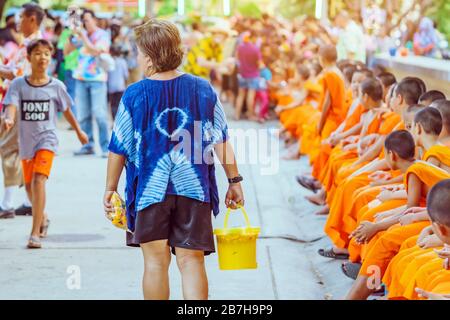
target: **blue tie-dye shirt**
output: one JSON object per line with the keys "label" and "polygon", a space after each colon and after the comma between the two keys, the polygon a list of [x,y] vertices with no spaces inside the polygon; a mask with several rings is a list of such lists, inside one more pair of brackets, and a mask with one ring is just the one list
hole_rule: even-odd
{"label": "blue tie-dye shirt", "polygon": [[146,79],[130,86],[123,95],[116,118],[109,149],[112,152],[126,157],[126,187],[125,194],[127,209],[128,226],[133,232],[136,214],[152,204],[164,201],[166,194],[183,196],[211,204],[214,215],[218,214],[219,201],[214,169],[213,148],[215,144],[222,143],[228,139],[228,129],[224,111],[214,89],[206,80],[188,74],[184,74],[175,79],[164,81]]}

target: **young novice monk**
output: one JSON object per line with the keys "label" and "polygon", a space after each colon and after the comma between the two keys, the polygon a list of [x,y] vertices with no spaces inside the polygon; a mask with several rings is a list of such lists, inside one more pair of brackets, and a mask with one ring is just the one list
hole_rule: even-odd
{"label": "young novice monk", "polygon": [[[343,132],[334,134],[330,138],[330,143],[336,145],[330,153],[330,157],[324,166],[317,173],[322,184],[329,198],[332,198],[332,188],[334,184],[334,177],[339,167],[350,162],[358,157],[357,142],[370,134],[377,132],[381,121],[382,87],[381,83],[375,78],[368,78],[361,83],[359,97],[361,112],[360,116],[356,110],[353,115],[346,119],[345,122],[354,126]],[[328,212],[328,207],[325,207],[323,211],[318,212],[323,214]]]}
{"label": "young novice monk", "polygon": [[[430,191],[427,200],[427,207],[428,213],[432,222],[432,227],[434,232],[445,245],[450,245],[450,196],[450,180],[444,180],[435,185]],[[449,263],[450,255],[450,247],[446,247],[447,249],[439,255],[443,258],[441,275],[440,279],[435,280],[433,284],[430,283],[426,291],[421,288],[416,288],[419,295],[428,299],[435,300],[450,300],[450,267]]]}
{"label": "young novice monk", "polygon": [[[379,193],[381,188],[387,185],[390,185],[401,182],[402,176],[396,172],[380,171],[381,170],[375,171],[371,167],[372,164],[370,164],[350,176],[355,179],[359,179],[357,175],[365,171],[374,171],[368,176],[370,184],[353,192],[351,204],[350,206],[344,206],[341,212],[345,218],[342,220],[346,221],[347,229],[354,230],[356,221],[355,218],[357,213],[360,212],[362,207],[374,199]],[[405,128],[411,128],[415,113],[421,110],[423,108],[418,105],[415,107],[410,107],[404,110],[407,112],[403,112]],[[426,105],[428,105],[433,97],[425,93],[418,99]],[[396,99],[392,105],[398,112],[398,107],[395,102],[400,100]],[[383,166],[384,159],[377,163]],[[378,169],[386,170],[379,166]],[[336,201],[334,202],[338,203],[340,202]]]}
{"label": "young novice monk", "polygon": [[[382,277],[390,260],[394,257],[403,242],[413,234],[418,233],[429,224],[428,216],[422,212],[420,213],[404,214],[404,206],[400,206],[389,214],[375,222],[364,221],[355,231],[352,235],[361,243],[371,241],[366,255],[358,277],[348,295],[346,299],[366,299],[375,288],[368,285],[367,280],[377,267],[378,277]],[[414,160],[415,146],[413,137],[406,131],[396,131],[387,138],[385,144],[387,160],[392,169],[399,169],[405,173],[404,183],[407,199],[406,208],[417,206],[421,204],[432,186],[439,181],[450,177],[449,173],[427,162]],[[424,109],[423,114],[419,112],[416,116],[415,126],[424,130],[422,124],[426,122],[418,119],[427,117]],[[427,130],[436,130],[432,133],[437,137],[436,129],[430,129],[431,125]],[[428,125],[431,123],[437,126],[433,121],[429,121]],[[387,232],[379,234],[384,230],[388,230]],[[435,119],[431,115],[428,119]],[[372,239],[376,234],[377,238]],[[402,193],[401,189],[398,193]]]}
{"label": "young novice monk", "polygon": [[[337,187],[330,205],[330,211],[325,229],[327,234],[333,242],[334,247],[326,249],[320,249],[319,254],[329,258],[333,258],[348,259],[348,254],[349,234],[356,228],[356,215],[360,208],[354,208],[354,198],[353,193],[359,189],[368,186],[371,182],[370,174],[378,170],[389,170],[385,162],[382,147],[379,142],[384,142],[386,136],[394,130],[400,128],[403,124],[402,120],[403,110],[407,109],[409,105],[416,104],[421,94],[421,86],[415,79],[407,78],[402,80],[399,84],[392,89],[392,96],[388,101],[388,107],[394,110],[384,114],[378,133],[372,136],[375,142],[360,155],[358,161],[368,164],[347,178]],[[391,181],[392,183],[401,181],[401,179]],[[362,206],[368,203],[363,202]]]}
{"label": "young novice monk", "polygon": [[[351,87],[352,97],[354,97],[353,101],[349,108],[346,118],[338,128],[331,134],[329,138],[324,140],[321,145],[317,146],[316,145],[317,155],[314,159],[310,159],[313,166],[312,178],[304,175],[297,177],[298,183],[304,187],[316,192],[320,190],[319,194],[314,197],[307,197],[307,199],[316,204],[324,204],[325,194],[325,190],[322,189],[322,183],[319,179],[319,173],[326,164],[333,148],[343,139],[339,135],[346,129],[350,128],[354,125],[353,120],[356,119],[359,121],[364,109],[361,105],[359,98],[360,84],[369,77],[369,73],[358,70],[354,70],[351,81]],[[305,144],[305,138],[300,143]]]}
{"label": "young novice monk", "polygon": [[[436,265],[436,261],[438,270],[440,265],[433,248],[443,247],[443,244],[432,231],[431,226],[424,229],[419,236],[413,236],[404,241],[399,252],[391,262],[388,267],[383,280],[388,290],[388,298],[404,298],[411,299],[417,296],[414,290],[415,286],[425,279],[427,274],[437,268],[430,264]],[[436,106],[441,112],[443,127],[438,142],[427,151],[425,157],[428,161],[445,170],[450,173],[450,111],[450,102],[443,100],[439,100],[432,103],[431,106]],[[410,208],[415,211],[425,210],[425,208]]]}
{"label": "young novice monk", "polygon": [[297,141],[301,138],[303,131],[303,125],[309,122],[311,118],[316,118],[320,117],[320,113],[317,109],[317,105],[320,98],[322,88],[319,84],[315,82],[315,76],[311,74],[310,69],[303,65],[300,66],[298,71],[300,76],[299,90],[294,90],[291,95],[292,97],[291,102],[286,105],[280,105],[275,109],[279,114],[280,121],[283,127],[280,136],[284,137],[285,141],[291,141],[293,142],[288,154],[284,158],[288,160],[291,159],[298,159],[300,155],[300,149]]}
{"label": "young novice monk", "polygon": [[70,108],[73,102],[67,92],[64,84],[57,79],[51,78],[47,75],[47,69],[51,61],[53,46],[46,40],[41,40],[32,41],[27,48],[27,58],[31,64],[32,71],[30,76],[17,78],[12,82],[4,101],[6,106],[5,125],[7,130],[11,129],[16,119],[16,113],[19,112],[19,147],[23,170],[25,184],[28,196],[32,203],[33,224],[28,243],[28,248],[41,248],[41,237],[46,237],[49,221],[44,213],[46,198],[45,184],[49,177],[52,166],[53,159],[58,147],[58,139],[56,135],[56,128],[57,112],[62,111],[65,117],[75,131],[82,145],[88,143],[88,137],[81,129]]}
{"label": "young novice monk", "polygon": [[339,126],[344,120],[347,113],[345,101],[345,86],[344,77],[336,65],[337,55],[336,47],[329,45],[324,45],[319,50],[319,60],[322,67],[323,67],[322,76],[319,81],[322,86],[323,90],[322,98],[319,104],[319,108],[321,115],[316,128],[315,134],[306,139],[302,139],[302,143],[310,144],[309,149],[310,162],[314,163],[317,156],[321,141],[327,139]]}
{"label": "young novice monk", "polygon": [[[345,231],[351,235],[356,231],[357,227],[361,225],[363,221],[373,221],[376,215],[381,212],[399,207],[405,205],[407,201],[404,191],[404,173],[400,170],[393,170],[391,167],[388,173],[391,178],[384,183],[366,190],[368,192],[359,203],[355,202],[351,212],[349,216],[344,216],[345,227]],[[347,275],[355,279],[360,267],[359,263],[366,252],[366,246],[361,244],[357,237],[348,236],[349,240],[348,250],[350,261],[354,262],[358,262],[357,268],[350,263],[343,265],[342,271]],[[402,125],[410,130],[413,126],[414,118],[416,113],[426,108],[421,105],[412,105],[403,111],[402,121]],[[385,158],[385,148],[381,154],[384,162],[389,168],[389,165]],[[366,176],[363,174],[357,177],[363,180]],[[355,193],[357,201],[359,196],[358,189]],[[400,190],[400,193],[393,192]]]}

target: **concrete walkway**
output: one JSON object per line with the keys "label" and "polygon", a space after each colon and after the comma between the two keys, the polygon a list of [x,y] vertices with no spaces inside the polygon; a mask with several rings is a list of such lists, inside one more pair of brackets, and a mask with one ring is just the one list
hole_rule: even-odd
{"label": "concrete walkway", "polygon": [[[52,174],[48,184],[47,210],[51,221],[49,236],[43,243],[45,249],[29,251],[25,247],[31,224],[31,217],[19,217],[9,220],[0,220],[0,299],[141,299],[141,278],[143,270],[143,261],[140,249],[126,248],[124,233],[110,224],[103,215],[102,204],[106,167],[106,160],[96,156],[74,158],[71,153],[79,147],[74,132],[60,129],[60,155],[55,159]],[[316,253],[318,248],[330,245],[328,239],[323,237],[323,226],[325,218],[312,215],[317,208],[302,199],[309,192],[299,188],[294,179],[295,174],[309,170],[306,158],[299,161],[280,161],[278,174],[263,175],[264,170],[260,164],[240,164],[240,170],[245,178],[244,187],[248,212],[252,223],[262,227],[261,237],[258,243],[258,269],[241,271],[222,271],[218,269],[217,255],[211,255],[206,259],[209,278],[211,299],[339,299],[352,283],[340,271],[338,261],[327,260]],[[171,270],[171,299],[182,299],[180,278],[173,259]],[[251,129],[264,129],[276,124],[261,125],[243,121],[230,123],[230,128]],[[223,200],[227,185],[223,171],[217,166],[220,195]],[[231,217],[231,225],[243,224],[243,219],[237,214]],[[215,228],[223,225],[224,209],[214,222]],[[22,190],[15,199],[18,205],[24,194]],[[278,159],[279,155],[275,151],[271,159]]]}

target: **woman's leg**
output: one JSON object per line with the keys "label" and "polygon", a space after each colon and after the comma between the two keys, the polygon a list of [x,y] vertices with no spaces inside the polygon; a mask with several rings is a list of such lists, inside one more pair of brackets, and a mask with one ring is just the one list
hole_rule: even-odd
{"label": "woman's leg", "polygon": [[204,251],[176,248],[175,247],[177,264],[182,276],[182,280],[183,296],[185,300],[208,300],[208,283],[204,260]]}
{"label": "woman's leg", "polygon": [[171,259],[170,249],[167,243],[167,240],[159,240],[141,244],[144,260],[143,292],[145,300],[168,300],[170,295],[168,270]]}
{"label": "woman's leg", "polygon": [[235,116],[235,120],[239,120],[241,116],[242,110],[246,96],[247,90],[244,88],[240,87],[238,93],[238,95],[236,101]]}
{"label": "woman's leg", "polygon": [[255,100],[256,90],[254,89],[248,89],[247,96],[246,95],[247,114],[249,120],[256,120],[255,109]]}

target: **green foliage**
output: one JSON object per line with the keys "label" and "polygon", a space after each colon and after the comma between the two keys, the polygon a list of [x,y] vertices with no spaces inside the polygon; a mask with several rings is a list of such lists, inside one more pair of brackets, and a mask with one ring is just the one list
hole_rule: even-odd
{"label": "green foliage", "polygon": [[246,17],[257,18],[261,18],[262,14],[262,13],[258,5],[254,2],[247,2],[249,3],[240,4],[238,5],[237,10],[242,16]]}
{"label": "green foliage", "polygon": [[163,2],[163,3],[159,8],[157,12],[157,16],[169,16],[177,13],[177,0],[167,0]]}
{"label": "green foliage", "polygon": [[426,13],[426,15],[433,19],[437,24],[439,31],[443,33],[446,37],[449,42],[450,40],[450,0],[434,0],[432,6]]}
{"label": "green foliage", "polygon": [[73,0],[54,0],[51,7],[54,10],[67,10],[68,6],[72,3],[73,3]]}
{"label": "green foliage", "polygon": [[314,16],[315,10],[315,1],[307,0],[279,0],[278,12],[286,18],[291,19],[304,15]]}

